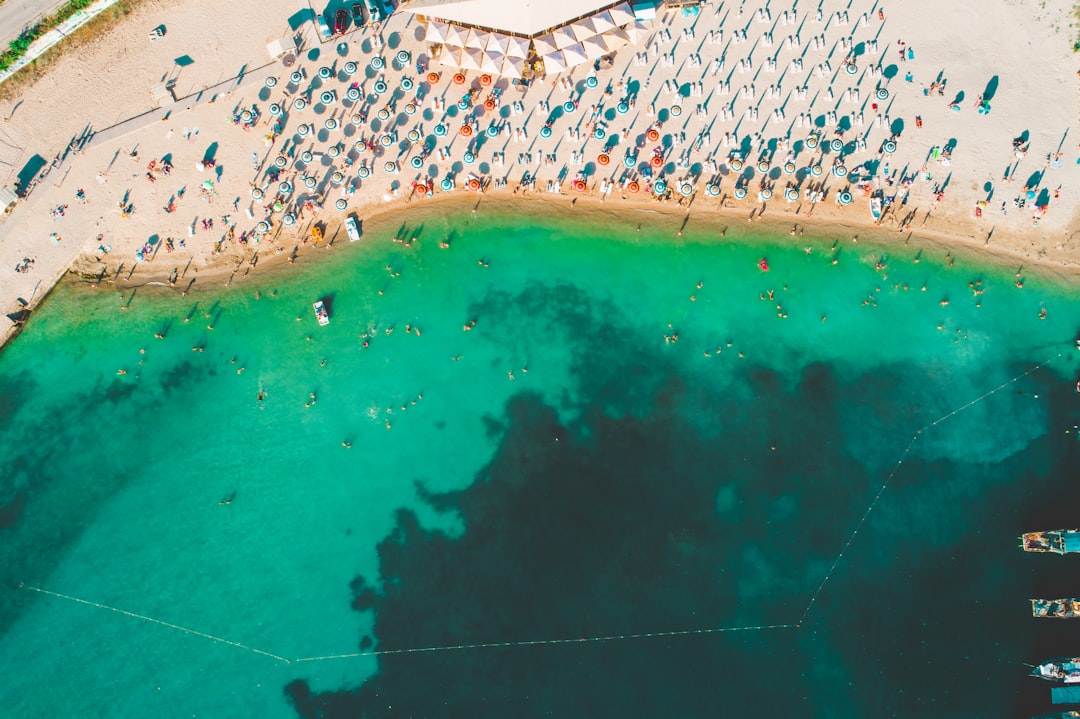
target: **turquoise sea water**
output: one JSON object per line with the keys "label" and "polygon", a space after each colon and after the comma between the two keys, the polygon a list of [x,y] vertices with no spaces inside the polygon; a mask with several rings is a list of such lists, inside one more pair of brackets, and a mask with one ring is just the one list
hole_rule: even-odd
{"label": "turquoise sea water", "polygon": [[[941,250],[757,236],[692,227],[676,242],[674,225],[579,216],[522,229],[519,217],[456,211],[429,214],[396,232],[410,247],[377,230],[323,262],[190,297],[61,286],[0,358],[0,702],[7,716],[507,716],[698,716],[723,710],[742,716],[881,717],[1014,717],[1048,705],[1048,686],[1027,678],[1025,664],[1076,651],[1080,627],[1031,619],[1028,596],[1080,594],[1071,558],[1025,556],[1015,545],[1023,529],[1077,525],[1077,326],[1080,292],[1026,271],[1024,289],[1014,287],[1016,268],[948,261]],[[766,625],[782,628],[537,645],[512,643]],[[511,646],[285,662],[361,652],[490,643]],[[227,640],[232,644],[27,588],[19,583],[124,610]],[[331,307],[331,325],[318,328],[310,304],[320,297]],[[864,523],[859,522],[886,480],[889,485]]]}

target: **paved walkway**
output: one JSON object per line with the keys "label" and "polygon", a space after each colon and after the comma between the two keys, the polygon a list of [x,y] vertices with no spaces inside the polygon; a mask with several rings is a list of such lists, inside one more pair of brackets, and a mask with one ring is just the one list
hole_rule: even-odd
{"label": "paved walkway", "polygon": [[56,9],[64,4],[65,0],[5,0],[0,6],[0,47],[6,49],[11,41],[15,39],[41,16],[50,14]]}

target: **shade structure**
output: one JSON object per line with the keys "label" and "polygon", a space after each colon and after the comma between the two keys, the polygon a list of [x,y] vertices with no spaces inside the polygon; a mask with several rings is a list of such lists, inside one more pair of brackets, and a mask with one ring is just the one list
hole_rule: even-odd
{"label": "shade structure", "polygon": [[634,21],[635,16],[630,4],[626,2],[623,2],[618,5],[610,9],[608,13],[615,25],[623,25]]}
{"label": "shade structure", "polygon": [[543,56],[545,74],[557,73],[567,69],[561,52],[557,51]]}
{"label": "shade structure", "polygon": [[479,70],[484,56],[483,51],[473,48],[463,48],[461,56],[461,61],[460,68]]}
{"label": "shade structure", "polygon": [[594,59],[607,53],[608,49],[599,36],[594,35],[584,40],[582,44],[585,54],[588,59]]}
{"label": "shade structure", "polygon": [[[411,0],[407,3],[402,3],[395,12],[405,12],[463,25],[530,37],[591,14],[600,9],[608,7],[617,0],[505,0]],[[623,1],[624,6],[629,10],[629,4]]]}
{"label": "shade structure", "polygon": [[490,33],[487,38],[485,47],[485,51],[491,53],[493,52],[502,54],[506,54],[510,37],[502,33]]}
{"label": "shade structure", "polygon": [[464,35],[466,34],[463,29],[458,26],[449,23],[444,30],[444,39],[443,43],[451,47],[464,47]]}
{"label": "shade structure", "polygon": [[447,24],[437,20],[429,20],[425,30],[425,42],[432,43],[443,43],[446,37]]}
{"label": "shade structure", "polygon": [[564,26],[555,30],[552,34],[557,49],[563,49],[578,43],[578,40],[568,26]]}
{"label": "shade structure", "polygon": [[521,79],[523,75],[524,59],[518,58],[504,57],[502,63],[499,73],[500,75],[514,79]]}
{"label": "shade structure", "polygon": [[617,28],[616,29],[608,31],[599,36],[605,47],[609,50],[615,50],[629,44],[630,40],[625,29]]}
{"label": "shade structure", "polygon": [[583,47],[578,43],[567,47],[562,50],[563,59],[565,67],[572,67],[587,62],[588,58]]}
{"label": "shade structure", "polygon": [[578,42],[583,42],[586,38],[594,36],[596,33],[590,24],[585,21],[580,21],[571,24],[568,28]]}
{"label": "shade structure", "polygon": [[523,59],[528,57],[530,47],[530,43],[528,39],[512,36],[506,36],[507,40],[507,45],[505,53],[508,57],[521,58]]}
{"label": "shade structure", "polygon": [[590,17],[585,22],[591,26],[595,33],[600,34],[616,27],[617,25],[609,12],[605,10]]}
{"label": "shade structure", "polygon": [[483,72],[496,74],[500,73],[504,55],[497,53],[483,53],[479,69]]}
{"label": "shade structure", "polygon": [[469,29],[464,37],[464,46],[467,48],[472,48],[480,50],[484,50],[486,46],[489,33],[473,29]]}
{"label": "shade structure", "polygon": [[550,32],[532,39],[533,45],[537,54],[543,56],[554,52],[558,49],[556,46],[554,37]]}
{"label": "shade structure", "polygon": [[650,31],[649,27],[640,20],[636,20],[624,26],[623,31],[631,44],[638,44],[644,41]]}

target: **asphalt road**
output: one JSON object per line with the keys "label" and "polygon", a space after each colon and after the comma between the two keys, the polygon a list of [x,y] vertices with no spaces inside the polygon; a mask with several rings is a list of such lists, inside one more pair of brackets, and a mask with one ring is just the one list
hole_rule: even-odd
{"label": "asphalt road", "polygon": [[0,6],[0,45],[4,49],[8,48],[9,43],[20,35],[22,31],[32,25],[39,17],[49,14],[57,8],[64,4],[65,0],[5,0]]}

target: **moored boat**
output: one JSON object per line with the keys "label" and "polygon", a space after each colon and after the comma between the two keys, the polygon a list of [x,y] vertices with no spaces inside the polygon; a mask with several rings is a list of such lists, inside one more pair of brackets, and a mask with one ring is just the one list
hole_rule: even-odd
{"label": "moored boat", "polygon": [[1052,553],[1062,554],[1069,553],[1080,553],[1080,529],[1061,529],[1030,532],[1023,534],[1021,538],[1023,550],[1027,552]]}
{"label": "moored boat", "polygon": [[880,197],[875,196],[870,198],[870,207],[872,216],[874,220],[878,220],[881,218],[882,210],[882,201]]}
{"label": "moored boat", "polygon": [[313,304],[314,311],[320,326],[328,325],[329,321],[329,316],[324,303],[321,299]]}
{"label": "moored boat", "polygon": [[1080,711],[1071,710],[1073,711],[1058,712],[1046,714],[1042,714],[1031,718],[1032,719],[1080,719]]}
{"label": "moored boat", "polygon": [[1064,598],[1062,599],[1031,599],[1032,611],[1033,616],[1039,618],[1080,618],[1080,598]]}
{"label": "moored boat", "polygon": [[1034,676],[1045,680],[1070,684],[1080,683],[1080,658],[1057,658],[1036,666],[1030,673]]}

